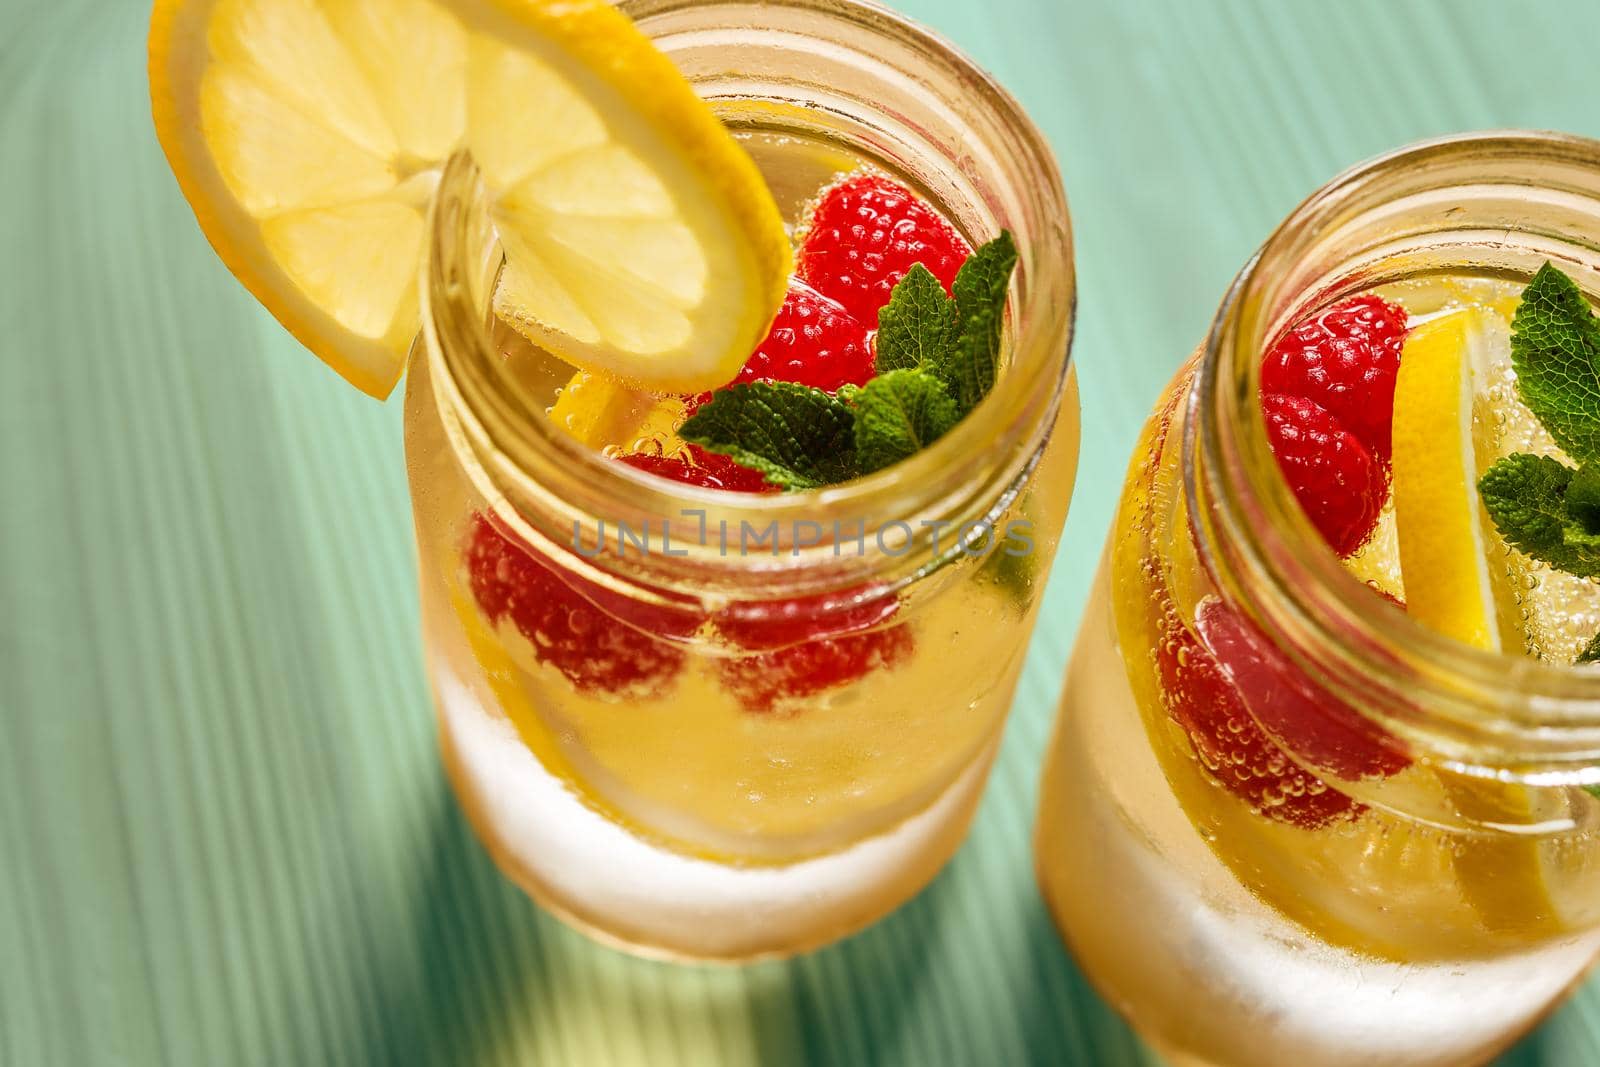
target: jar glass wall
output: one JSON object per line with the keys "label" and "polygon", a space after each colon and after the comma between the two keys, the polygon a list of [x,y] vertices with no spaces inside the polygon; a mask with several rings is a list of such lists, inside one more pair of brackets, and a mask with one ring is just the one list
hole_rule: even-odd
{"label": "jar glass wall", "polygon": [[[1414,320],[1515,292],[1549,259],[1592,296],[1600,287],[1600,145],[1570,137],[1507,133],[1456,138],[1409,148],[1344,174],[1307,201],[1275,232],[1226,296],[1207,344],[1178,372],[1142,433],[1070,667],[1041,797],[1037,853],[1042,886],[1064,938],[1095,985],[1175,1064],[1466,1064],[1484,1061],[1524,1032],[1587,970],[1600,947],[1600,802],[1586,789],[1600,767],[1600,677],[1567,666],[1575,649],[1481,651],[1426,630],[1368,587],[1402,593],[1373,561],[1393,554],[1391,517],[1367,551],[1341,564],[1297,505],[1266,442],[1260,391],[1261,355],[1286,328],[1362,292],[1401,302]],[[1503,553],[1492,563],[1527,581],[1517,557]]]}
{"label": "jar glass wall", "polygon": [[1074,293],[1067,211],[1050,152],[1012,100],[945,44],[874,6],[814,0],[761,3],[644,0],[626,8],[698,88],[749,151],[790,219],[833,176],[866,165],[888,172],[924,194],[975,244],[1009,229],[1019,246],[1000,381],[985,402],[935,445],[891,469],[817,493],[737,496],[651,479],[571,440],[545,414],[570,372],[494,319],[490,299],[502,260],[469,159],[453,160],[439,187],[424,296],[425,337],[408,372],[406,438],[420,561],[425,640],[447,764],[465,810],[504,871],[544,904],[588,931],[638,951],[692,958],[742,959],[805,950],[877,919],[927,882],[959,844],[989,769],[1071,491],[1077,458],[1078,402],[1067,357]]}

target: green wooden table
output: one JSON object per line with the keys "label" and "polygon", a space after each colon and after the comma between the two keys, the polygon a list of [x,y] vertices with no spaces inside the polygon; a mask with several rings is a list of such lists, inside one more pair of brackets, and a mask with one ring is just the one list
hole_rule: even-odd
{"label": "green wooden table", "polygon": [[[0,0],[0,790],[0,1061],[5,1067],[186,1064],[1063,1064],[1126,1065],[1156,1062],[1088,988],[1053,936],[1032,879],[1028,842],[1039,760],[1078,614],[1136,428],[1160,386],[1200,336],[1230,276],[1299,197],[1348,163],[1419,136],[1485,126],[1555,127],[1600,136],[1600,5],[1580,0],[1520,5],[1484,0],[1121,0],[904,0],[905,10],[947,32],[1015,91],[1049,134],[1063,162],[1079,240],[1084,460],[1071,521],[998,766],[969,844],[923,895],[866,934],[804,959],[734,971],[643,963],[593,945],[542,914],[501,879],[469,834],[440,774],[420,659],[398,404],[365,400],[310,358],[230,278],[203,241],[164,164],[150,128],[143,69],[146,6],[136,0]],[[1505,1061],[1523,1065],[1600,1063],[1600,984],[1583,993]]]}

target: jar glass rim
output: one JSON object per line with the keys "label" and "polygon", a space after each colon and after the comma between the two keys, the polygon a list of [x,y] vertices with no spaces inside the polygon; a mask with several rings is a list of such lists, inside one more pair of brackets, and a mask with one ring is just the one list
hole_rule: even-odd
{"label": "jar glass rim", "polygon": [[[1600,672],[1554,664],[1511,651],[1491,652],[1448,638],[1385,606],[1329,552],[1281,478],[1269,448],[1259,402],[1260,356],[1268,341],[1308,312],[1388,280],[1353,271],[1342,277],[1292,269],[1339,229],[1352,227],[1398,197],[1456,190],[1467,200],[1470,188],[1521,189],[1534,210],[1545,193],[1594,223],[1590,233],[1526,231],[1546,251],[1564,245],[1574,258],[1600,272],[1600,142],[1562,133],[1507,130],[1453,135],[1411,144],[1345,170],[1303,201],[1272,233],[1231,284],[1214,319],[1188,401],[1184,468],[1191,525],[1221,584],[1284,641],[1291,658],[1336,692],[1355,693],[1388,726],[1468,773],[1559,773],[1563,780],[1600,781],[1600,768],[1574,776],[1573,769],[1600,755]],[[1500,239],[1515,248],[1522,234],[1508,225]],[[1448,176],[1475,173],[1476,180],[1450,185]],[[1548,167],[1548,180],[1528,179]],[[1527,277],[1519,267],[1503,276]]]}
{"label": "jar glass rim", "polygon": [[[990,479],[985,492],[997,500],[1005,484],[1025,476],[1054,415],[1067,371],[1076,297],[1070,222],[1059,172],[1045,139],[1007,92],[953,46],[888,9],[860,0],[778,0],[754,6],[746,0],[626,0],[620,6],[650,32],[652,18],[688,15],[704,26],[737,27],[740,12],[788,10],[828,36],[828,48],[853,47],[863,58],[894,49],[922,57],[929,81],[962,85],[962,105],[1000,138],[989,155],[1007,159],[1010,173],[995,177],[1040,230],[1019,246],[1007,344],[1011,357],[991,394],[938,442],[891,468],[820,490],[770,495],[734,494],[666,482],[605,458],[561,432],[541,411],[511,410],[494,399],[497,356],[468,280],[475,270],[473,202],[479,196],[475,168],[461,155],[447,166],[435,198],[423,286],[423,319],[441,402],[454,406],[467,435],[482,440],[503,459],[497,471],[546,503],[566,499],[574,510],[619,521],[671,521],[687,513],[788,531],[804,523],[836,523],[870,517],[911,519],[960,509],[973,490],[962,478]],[[1005,472],[993,470],[1001,442],[1040,436]],[[827,550],[822,546],[796,546],[768,569],[798,569]],[[694,539],[675,530],[673,540],[695,551]],[[544,476],[525,478],[535,466]]]}

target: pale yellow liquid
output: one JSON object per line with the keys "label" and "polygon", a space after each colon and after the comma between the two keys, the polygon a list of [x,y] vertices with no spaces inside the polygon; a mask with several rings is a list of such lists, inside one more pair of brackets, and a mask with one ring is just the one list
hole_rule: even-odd
{"label": "pale yellow liquid", "polygon": [[[718,662],[739,653],[708,632],[694,636],[675,683],[653,698],[620,700],[579,692],[508,623],[496,628],[479,612],[467,587],[462,548],[471,517],[483,508],[443,436],[426,367],[415,362],[407,389],[407,445],[420,555],[424,626],[447,758],[468,814],[508,874],[544,903],[594,931],[638,949],[676,956],[742,958],[791,952],[832,939],[878,917],[922,886],[953,852],[965,831],[1014,690],[1042,584],[1064,519],[1077,461],[1079,404],[1072,379],[1031,488],[1004,520],[1030,519],[1037,544],[1032,594],[1023,605],[976,565],[889,620],[912,635],[910,655],[777,714],[752,713],[716,680]],[[763,135],[746,135],[783,208],[794,213],[836,172],[854,165],[827,147]],[[507,338],[508,358],[528,361],[527,378],[556,388],[569,371]]]}
{"label": "pale yellow liquid", "polygon": [[[1178,474],[1180,417],[1170,403],[1190,382],[1187,368],[1175,381],[1142,437],[1069,670],[1043,787],[1037,845],[1041,885],[1065,938],[1095,985],[1176,1063],[1230,1065],[1461,1065],[1485,1061],[1536,1021],[1584,971],[1600,947],[1600,806],[1580,789],[1554,788],[1497,792],[1420,763],[1382,781],[1328,783],[1371,805],[1358,819],[1310,830],[1270,818],[1220,785],[1166,709],[1154,655],[1160,612],[1171,609],[1189,626],[1199,597],[1213,591],[1188,545]],[[1532,643],[1547,655],[1568,657],[1595,592],[1537,574],[1496,542],[1490,553],[1519,588],[1509,609]],[[1385,292],[1419,317],[1464,300],[1502,308],[1515,290],[1460,279],[1410,284]],[[1484,409],[1486,441],[1503,452],[1531,447],[1527,418],[1501,393]],[[1401,593],[1390,528],[1353,565],[1361,575]],[[1492,816],[1512,825],[1502,831],[1467,826]]]}

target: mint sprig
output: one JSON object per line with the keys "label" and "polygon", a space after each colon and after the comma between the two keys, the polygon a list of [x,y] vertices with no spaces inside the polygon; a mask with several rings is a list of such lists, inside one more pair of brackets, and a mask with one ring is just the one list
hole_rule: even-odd
{"label": "mint sprig", "polygon": [[[888,304],[879,311],[874,377],[863,386],[845,385],[834,396],[810,386],[777,381],[730,386],[713,394],[678,430],[681,438],[761,471],[769,482],[791,491],[817,488],[887,468],[917,453],[944,435],[988,394],[998,377],[1006,297],[1018,254],[1009,232],[976,249],[959,271],[948,296],[936,276],[916,263],[895,286]],[[981,569],[985,579],[1006,593],[1022,611],[1027,608],[1038,574],[1029,534],[1000,536]],[[1012,538],[1022,542],[1020,553],[1011,545]]]}
{"label": "mint sprig", "polygon": [[970,411],[993,387],[998,371],[1005,296],[1011,274],[1017,260],[1017,251],[1009,233],[1003,231],[999,237],[976,250],[959,271],[952,288],[959,324],[955,345],[938,365],[937,372],[950,386],[963,412]]}
{"label": "mint sprig", "polygon": [[857,469],[854,442],[855,416],[849,404],[817,388],[785,382],[764,381],[731,386],[714,394],[680,429],[680,436],[711,451],[718,452],[761,472],[769,482],[789,490],[810,489],[851,478]]}
{"label": "mint sprig", "polygon": [[927,267],[918,262],[912,266],[893,290],[890,302],[878,312],[875,369],[880,374],[900,370],[933,369],[942,365],[957,336],[958,316],[956,303],[946,293],[942,285]]}
{"label": "mint sprig", "polygon": [[733,386],[718,392],[679,428],[682,438],[761,471],[770,482],[788,490],[812,489],[880,470],[911,456],[942,436],[988,394],[997,376],[1006,297],[1017,254],[1010,232],[1004,232],[974,252],[958,272],[949,297],[933,274],[918,263],[895,286],[888,304],[880,311],[875,360],[878,375],[862,387],[846,386],[835,395],[796,383],[760,382]]}
{"label": "mint sprig", "polygon": [[[1480,498],[1504,541],[1531,557],[1580,578],[1600,578],[1600,324],[1575,281],[1547,261],[1525,288],[1512,322],[1511,354],[1519,395],[1560,447],[1579,464],[1576,468],[1554,457],[1517,453],[1498,459],[1478,481]],[[1600,635],[1596,635],[1577,662],[1600,660]]]}
{"label": "mint sprig", "polygon": [[1600,577],[1600,527],[1586,517],[1593,513],[1584,507],[1583,485],[1579,481],[1583,474],[1552,457],[1518,453],[1497,461],[1479,480],[1479,495],[1504,540],[1524,553],[1568,573],[1585,578]]}
{"label": "mint sprig", "polygon": [[1548,261],[1536,274],[1523,293],[1512,323],[1511,355],[1520,396],[1564,451],[1579,461],[1600,458],[1600,326],[1576,283]]}
{"label": "mint sprig", "polygon": [[875,366],[880,374],[897,370],[921,370],[942,382],[964,416],[991,391],[998,373],[1006,295],[1018,255],[1010,232],[1006,231],[974,252],[958,271],[949,297],[933,274],[920,264],[914,265],[894,288],[890,301],[880,312]]}
{"label": "mint sprig", "polygon": [[960,415],[956,402],[938,378],[918,369],[899,369],[880,374],[854,394],[852,400],[855,410],[854,437],[858,470],[863,474],[880,470],[909,457],[939,438],[959,421]]}

